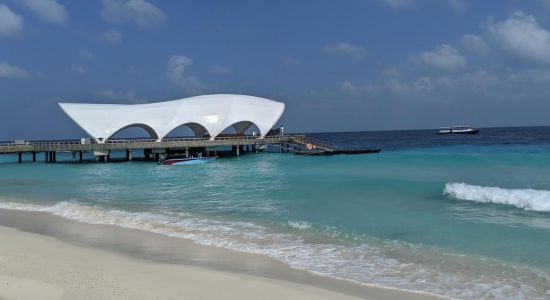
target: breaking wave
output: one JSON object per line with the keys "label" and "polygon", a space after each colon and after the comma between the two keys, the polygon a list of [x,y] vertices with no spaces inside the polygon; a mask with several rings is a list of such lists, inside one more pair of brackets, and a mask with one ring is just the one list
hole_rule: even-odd
{"label": "breaking wave", "polygon": [[287,221],[288,226],[292,228],[302,230],[309,229],[311,228],[311,224],[307,223],[309,222],[297,221]]}
{"label": "breaking wave", "polygon": [[490,187],[471,185],[464,183],[451,182],[446,184],[445,188],[443,192],[444,194],[460,200],[465,200],[483,203],[489,203],[511,205],[524,210],[543,212],[550,212],[550,191],[530,189],[506,189],[498,187]]}
{"label": "breaking wave", "polygon": [[[455,298],[474,299],[486,298],[509,299],[524,298],[534,295],[541,298],[550,297],[550,289],[546,288],[550,282],[549,275],[536,269],[508,265],[492,259],[454,254],[430,247],[392,240],[384,240],[362,237],[353,242],[346,242],[324,239],[312,242],[299,235],[273,229],[249,222],[223,221],[209,219],[182,212],[161,211],[151,212],[138,212],[115,210],[72,202],[62,202],[49,206],[0,201],[0,208],[7,209],[45,212],[68,219],[95,224],[103,224],[143,230],[170,236],[189,239],[199,244],[216,246],[243,252],[263,254],[285,263],[294,268],[303,269],[320,275],[349,280],[360,283],[427,292]],[[299,232],[313,230],[309,223],[288,221],[288,226]],[[498,274],[510,274],[510,276],[502,276]]]}

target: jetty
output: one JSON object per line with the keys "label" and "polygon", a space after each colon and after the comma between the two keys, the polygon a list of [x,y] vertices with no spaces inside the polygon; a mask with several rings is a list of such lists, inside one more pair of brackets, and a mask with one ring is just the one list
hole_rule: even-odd
{"label": "jetty", "polygon": [[117,151],[125,152],[126,154],[123,160],[130,161],[134,159],[133,155],[138,151],[142,151],[144,160],[157,161],[162,158],[168,158],[175,154],[187,157],[198,154],[205,157],[217,155],[221,148],[230,148],[231,155],[238,156],[247,152],[264,152],[270,147],[281,153],[292,153],[300,155],[326,155],[372,153],[379,153],[380,149],[367,149],[363,150],[347,149],[340,149],[327,142],[302,135],[275,135],[262,138],[257,136],[216,137],[215,139],[203,138],[169,138],[160,140],[148,139],[117,139],[109,140],[103,143],[98,143],[88,139],[57,141],[17,141],[0,143],[0,155],[17,155],[17,161],[21,163],[25,154],[30,155],[32,163],[43,157],[44,162],[52,163],[57,161],[58,153],[70,153],[73,162],[84,162],[84,154],[91,154],[96,162],[107,162],[112,161],[111,156],[112,152]]}
{"label": "jetty", "polygon": [[[272,129],[283,113],[286,104],[268,99],[244,95],[218,94],[200,96],[161,102],[129,105],[123,104],[59,103],[60,108],[90,137],[77,140],[45,141],[32,141],[18,140],[0,143],[0,154],[16,155],[19,163],[30,155],[32,162],[36,162],[39,156],[43,155],[44,161],[50,163],[57,162],[57,155],[61,153],[70,154],[73,162],[82,162],[91,156],[93,161],[99,162],[120,161],[120,157],[111,154],[119,154],[126,152],[122,159],[128,161],[134,160],[134,155],[142,152],[144,156],[136,155],[136,159],[156,161],[173,157],[208,156],[239,156],[244,152],[254,152],[269,151],[274,148],[278,151],[306,155],[320,155],[376,153],[370,150],[342,150],[327,142],[302,135],[292,135],[284,134],[282,125],[277,129]],[[147,132],[151,139],[124,139],[114,138],[119,132],[132,127],[141,128]],[[168,134],[181,126],[185,126],[193,132],[194,137],[178,138],[167,138]],[[224,133],[228,128],[234,128],[235,134]]]}

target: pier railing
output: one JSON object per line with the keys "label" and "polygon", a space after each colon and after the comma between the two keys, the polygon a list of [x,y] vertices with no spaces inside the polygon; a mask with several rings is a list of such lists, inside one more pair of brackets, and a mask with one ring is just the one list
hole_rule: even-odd
{"label": "pier railing", "polygon": [[234,146],[254,144],[271,144],[292,143],[293,139],[303,139],[305,136],[297,135],[275,135],[262,138],[258,136],[239,136],[208,138],[169,138],[160,140],[150,139],[123,139],[109,140],[103,143],[98,143],[94,141],[83,143],[79,140],[57,141],[33,141],[0,143],[0,154],[27,152],[64,151],[91,151],[112,150],[135,149],[149,149],[172,148],[225,146]]}
{"label": "pier railing", "polygon": [[[327,151],[334,151],[336,147],[333,145],[327,142],[317,139],[305,136],[306,135],[294,135],[290,138],[294,143],[303,145],[304,146],[310,145],[316,149]],[[307,149],[310,150],[312,149]]]}

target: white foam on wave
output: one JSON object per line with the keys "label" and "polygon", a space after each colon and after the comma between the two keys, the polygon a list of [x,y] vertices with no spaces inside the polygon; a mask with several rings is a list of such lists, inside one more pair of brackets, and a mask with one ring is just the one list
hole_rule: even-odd
{"label": "white foam on wave", "polygon": [[464,183],[452,182],[446,184],[443,193],[457,199],[472,201],[483,203],[490,203],[510,205],[526,210],[544,212],[550,212],[550,191],[545,190],[525,189],[508,189],[497,187],[491,187],[472,185]]}
{"label": "white foam on wave", "polygon": [[307,222],[303,221],[287,221],[288,226],[295,229],[303,230],[311,228],[311,224]]}
{"label": "white foam on wave", "polygon": [[[345,244],[333,242],[308,242],[298,235],[274,231],[262,226],[248,222],[236,222],[207,219],[180,212],[160,211],[152,213],[114,210],[72,202],[62,202],[49,206],[0,201],[0,208],[20,210],[45,212],[65,218],[88,223],[113,225],[188,239],[202,245],[211,245],[243,252],[263,254],[285,263],[294,268],[303,269],[318,274],[357,282],[404,289],[422,291],[457,298],[488,298],[509,299],[522,298],[528,295],[539,295],[543,298],[550,297],[550,289],[541,289],[550,279],[546,274],[523,268],[510,270],[507,265],[478,258],[439,252],[438,250],[396,241],[371,240],[352,244]],[[311,225],[302,221],[292,225],[288,222],[291,227],[302,230],[309,230]],[[499,274],[513,272],[510,278],[503,278]],[[533,282],[527,283],[521,278],[529,278]],[[495,269],[487,275],[487,268]]]}

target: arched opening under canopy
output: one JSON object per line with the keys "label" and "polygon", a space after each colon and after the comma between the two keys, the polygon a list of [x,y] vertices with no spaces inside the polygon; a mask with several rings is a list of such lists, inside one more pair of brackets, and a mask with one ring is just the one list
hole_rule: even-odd
{"label": "arched opening under canopy", "polygon": [[233,124],[229,126],[221,132],[218,136],[219,137],[230,136],[241,136],[250,135],[261,136],[261,132],[256,124],[250,121],[241,121]]}
{"label": "arched opening under canopy", "polygon": [[130,138],[148,138],[157,140],[159,138],[158,135],[153,128],[146,124],[136,123],[137,124],[132,124],[125,126],[118,130],[110,136],[105,139],[106,140]]}
{"label": "arched opening under canopy", "polygon": [[182,124],[178,126],[173,129],[167,134],[166,134],[164,138],[190,138],[188,137],[203,138],[210,137],[209,133],[205,127],[200,124],[192,122]]}

